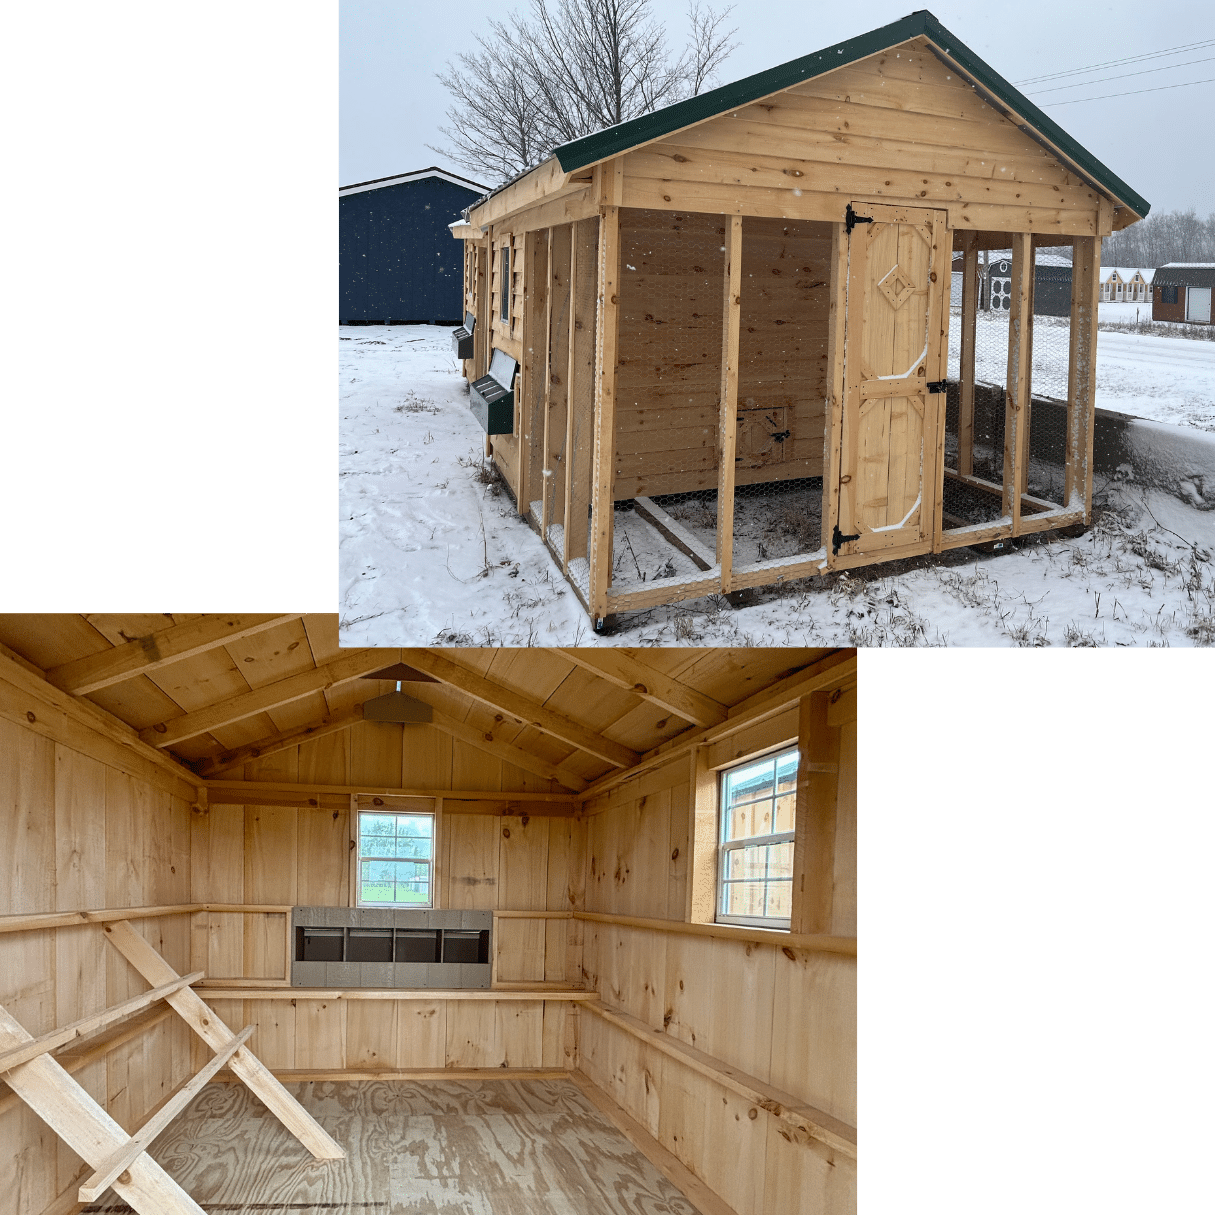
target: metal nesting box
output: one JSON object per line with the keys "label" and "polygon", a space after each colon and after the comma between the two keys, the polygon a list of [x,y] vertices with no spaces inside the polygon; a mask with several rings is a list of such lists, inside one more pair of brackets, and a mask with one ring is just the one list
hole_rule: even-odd
{"label": "metal nesting box", "polygon": [[511,434],[514,428],[514,400],[513,383],[517,368],[517,361],[503,351],[494,349],[488,374],[470,385],[470,409],[488,435]]}
{"label": "metal nesting box", "polygon": [[475,327],[475,313],[467,312],[462,326],[453,330],[452,335],[453,351],[458,359],[464,360],[473,358],[474,346],[473,332]]}

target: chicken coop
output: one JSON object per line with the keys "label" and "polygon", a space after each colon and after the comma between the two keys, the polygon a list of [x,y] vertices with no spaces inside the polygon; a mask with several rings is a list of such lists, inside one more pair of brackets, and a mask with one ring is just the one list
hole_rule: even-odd
{"label": "chicken coop", "polygon": [[[923,10],[872,32],[559,147],[541,164],[474,203],[452,230],[464,242],[466,308],[477,316],[475,350],[462,367],[470,383],[484,376],[498,350],[513,358],[513,414],[486,441],[521,514],[539,531],[597,628],[614,613],[1087,522],[1091,511],[1096,321],[1100,239],[1146,216],[1148,203]],[[1060,245],[1071,249],[1070,327],[1063,339],[1061,407],[1033,440],[1034,250]],[[1001,315],[1003,351],[997,372],[975,379],[975,325],[979,253],[1006,250],[1011,264],[1009,309]],[[951,252],[962,252],[962,299],[950,302]]]}
{"label": "chicken coop", "polygon": [[605,1215],[849,1215],[856,1210],[856,651],[823,649],[521,650],[339,650],[336,615],[0,615],[0,1145],[0,1210],[16,1215],[130,1210],[145,1215],[294,1211],[601,1212]]}

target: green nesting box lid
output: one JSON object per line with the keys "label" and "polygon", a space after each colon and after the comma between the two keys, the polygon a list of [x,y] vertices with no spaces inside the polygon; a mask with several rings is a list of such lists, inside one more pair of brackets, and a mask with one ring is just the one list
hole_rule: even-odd
{"label": "green nesting box lid", "polygon": [[470,386],[470,409],[488,435],[511,434],[514,428],[514,400],[513,383],[517,368],[516,360],[501,350],[495,349],[492,355],[489,373]]}

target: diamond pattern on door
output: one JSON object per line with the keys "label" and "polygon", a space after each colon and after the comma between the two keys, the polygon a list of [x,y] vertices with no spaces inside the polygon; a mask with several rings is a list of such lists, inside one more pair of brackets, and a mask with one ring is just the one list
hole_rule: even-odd
{"label": "diamond pattern on door", "polygon": [[914,294],[917,288],[912,278],[897,262],[886,275],[876,284],[890,302],[896,311]]}

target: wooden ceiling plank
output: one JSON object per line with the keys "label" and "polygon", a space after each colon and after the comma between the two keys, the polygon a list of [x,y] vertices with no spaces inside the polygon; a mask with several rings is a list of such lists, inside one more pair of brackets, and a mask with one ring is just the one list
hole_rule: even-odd
{"label": "wooden ceiling plank", "polygon": [[558,782],[568,789],[579,792],[587,786],[588,782],[556,765],[511,744],[499,741],[490,733],[486,733],[434,710],[431,724],[442,731],[509,763],[522,770]]}
{"label": "wooden ceiling plank", "polygon": [[141,731],[140,738],[148,744],[163,749],[178,741],[208,732],[215,728],[323,690],[333,685],[349,681],[380,668],[394,651],[374,650],[359,650],[333,662],[309,671],[305,671],[256,690],[237,695]]}
{"label": "wooden ceiling plank", "polygon": [[46,672],[46,679],[71,695],[81,696],[196,655],[227,643],[282,624],[299,615],[260,615],[206,615],[181,625],[175,625],[96,654],[57,666]]}
{"label": "wooden ceiling plank", "polygon": [[554,651],[587,670],[696,725],[711,727],[727,719],[727,707],[617,650],[562,648]]}
{"label": "wooden ceiling plank", "polygon": [[362,705],[358,703],[352,711],[325,717],[311,724],[286,731],[225,751],[218,755],[195,762],[195,770],[201,778],[210,779],[221,773],[241,767],[246,763],[323,736],[337,732],[363,720]]}
{"label": "wooden ceiling plank", "polygon": [[568,717],[549,709],[531,698],[492,682],[431,650],[421,649],[402,649],[401,660],[480,701],[525,723],[531,724],[573,746],[606,760],[619,768],[629,768],[641,758],[638,752],[607,739]]}

